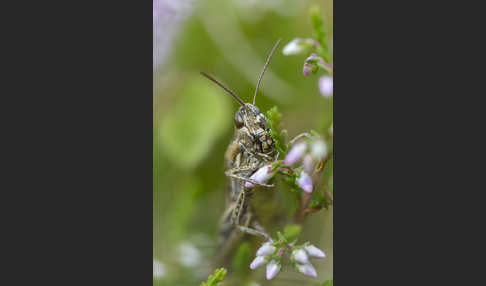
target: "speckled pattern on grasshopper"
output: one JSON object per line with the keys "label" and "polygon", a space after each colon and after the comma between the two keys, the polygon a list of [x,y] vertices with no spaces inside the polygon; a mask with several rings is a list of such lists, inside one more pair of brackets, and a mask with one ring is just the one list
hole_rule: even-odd
{"label": "speckled pattern on grasshopper", "polygon": [[245,182],[249,182],[256,186],[267,188],[273,187],[273,185],[258,183],[250,178],[252,174],[265,165],[277,160],[279,155],[276,149],[267,124],[267,117],[256,107],[255,102],[261,80],[280,41],[280,39],[274,46],[266,61],[258,80],[252,104],[243,102],[236,94],[211,76],[203,72],[200,73],[220,86],[234,98],[241,106],[235,114],[234,120],[235,134],[225,154],[226,170],[225,174],[229,177],[229,187],[226,202],[226,208],[221,220],[219,248],[218,252],[224,256],[241,238],[243,234],[262,236],[267,240],[271,239],[264,229],[259,223],[253,212],[249,203],[254,189],[245,187]]}

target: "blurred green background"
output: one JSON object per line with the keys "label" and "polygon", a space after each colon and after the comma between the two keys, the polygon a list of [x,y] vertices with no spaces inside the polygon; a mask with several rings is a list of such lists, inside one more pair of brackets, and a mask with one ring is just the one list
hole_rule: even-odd
{"label": "blurred green background", "polygon": [[[283,115],[283,127],[288,130],[290,137],[312,129],[324,133],[333,121],[332,99],[320,96],[317,83],[318,75],[303,77],[302,66],[307,55],[283,56],[282,47],[295,37],[311,37],[312,31],[308,9],[315,4],[321,8],[328,33],[332,36],[333,6],[332,0],[314,1],[282,0],[214,0],[210,1],[154,0],[154,143],[154,207],[154,285],[199,285],[212,270],[210,260],[217,250],[216,246],[219,220],[224,208],[227,179],[224,174],[224,153],[233,136],[233,117],[239,105],[219,87],[200,75],[200,71],[208,72],[238,94],[245,101],[251,101],[258,77],[267,56],[279,37],[282,41],[267,70],[255,104],[264,112],[276,105]],[[295,272],[289,265],[272,281],[265,281],[264,268],[246,273],[244,279],[236,279],[228,276],[223,285],[317,285],[333,277],[332,206],[307,217],[299,242],[310,241],[323,250],[328,257],[312,261],[318,273],[318,278],[311,278]],[[240,263],[249,269],[248,263],[254,258],[255,245],[249,245],[249,250],[241,250]],[[285,199],[285,195],[276,196],[276,204]]]}

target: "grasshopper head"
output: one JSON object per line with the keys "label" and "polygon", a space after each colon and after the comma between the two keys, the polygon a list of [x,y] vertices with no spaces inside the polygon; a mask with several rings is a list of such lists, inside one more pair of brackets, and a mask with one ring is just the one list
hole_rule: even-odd
{"label": "grasshopper head", "polygon": [[200,73],[221,87],[233,97],[241,106],[236,113],[234,118],[236,130],[245,140],[245,145],[262,153],[271,153],[274,149],[274,143],[270,134],[270,130],[267,125],[267,119],[263,113],[256,107],[255,103],[261,81],[271,59],[276,50],[276,49],[280,42],[280,38],[272,49],[259,76],[253,99],[253,104],[245,103],[231,90],[205,72]]}
{"label": "grasshopper head", "polygon": [[274,143],[270,134],[269,135],[270,130],[267,124],[267,118],[256,106],[252,104],[246,103],[245,105],[240,107],[238,111],[235,114],[234,120],[237,131],[245,134],[247,138],[251,141],[252,145],[257,148],[258,151],[264,153],[270,153],[273,149]]}

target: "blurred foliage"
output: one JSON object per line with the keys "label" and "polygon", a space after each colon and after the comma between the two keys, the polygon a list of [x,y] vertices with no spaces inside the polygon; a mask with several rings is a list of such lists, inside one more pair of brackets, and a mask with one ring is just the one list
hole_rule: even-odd
{"label": "blurred foliage", "polygon": [[238,278],[242,280],[249,274],[250,270],[249,266],[251,262],[253,253],[252,252],[250,245],[248,242],[244,242],[239,245],[239,246],[233,258],[233,268]]}
{"label": "blurred foliage", "polygon": [[318,286],[333,286],[333,280],[328,280],[323,283]]}
{"label": "blurred foliage", "polygon": [[301,225],[293,224],[291,225],[289,225],[284,228],[284,235],[288,241],[292,241],[296,239],[300,236],[302,230],[302,226]]}
{"label": "blurred foliage", "polygon": [[208,85],[208,81],[198,76],[193,78],[189,78],[185,87],[181,90],[180,95],[170,110],[168,110],[160,125],[161,146],[173,164],[185,169],[195,166],[202,160],[216,139],[221,136],[231,122],[227,120],[231,115],[231,107],[228,102],[227,97],[219,87],[212,85]]}
{"label": "blurred foliage", "polygon": [[[313,285],[332,278],[332,207],[317,212],[302,224],[295,224],[290,221],[299,207],[300,189],[293,189],[289,192],[272,191],[255,194],[255,201],[260,204],[256,212],[260,217],[262,224],[274,226],[270,231],[282,230],[284,235],[313,242],[326,252],[327,258],[317,263],[318,280],[305,277],[298,273],[282,273],[273,281],[265,281],[263,273],[249,270],[248,266],[260,241],[243,243],[239,246],[231,263],[233,269],[215,272],[210,260],[218,251],[217,245],[219,220],[224,209],[226,187],[224,153],[233,136],[233,117],[239,105],[219,87],[199,75],[200,71],[208,72],[227,86],[247,102],[251,100],[259,74],[267,56],[277,39],[282,37],[282,44],[272,59],[255,104],[267,114],[277,131],[280,124],[288,133],[271,134],[279,138],[281,155],[286,153],[288,139],[302,132],[314,129],[320,134],[327,134],[333,119],[333,99],[321,97],[315,77],[304,77],[301,69],[307,55],[287,57],[281,54],[281,47],[295,37],[312,37],[314,32],[310,8],[316,5],[320,8],[323,23],[322,34],[328,41],[332,36],[333,4],[331,0],[280,0],[255,1],[245,0],[200,0],[191,2],[192,13],[182,24],[170,44],[172,49],[164,66],[154,71],[154,238],[154,257],[164,265],[165,273],[153,281],[155,285],[198,285],[207,280],[209,274],[214,273],[213,278],[226,275],[222,285]],[[327,183],[326,188],[332,193],[333,158],[331,157],[322,174],[322,180]],[[181,259],[181,245],[194,247],[194,251],[185,252],[185,260]],[[275,181],[277,190],[287,186],[281,179]],[[188,2],[188,0],[163,0],[175,3]],[[194,263],[182,263],[192,257]],[[332,45],[328,50],[332,57]],[[323,192],[314,192],[318,196]]]}
{"label": "blurred foliage", "polygon": [[329,54],[328,42],[329,40],[326,34],[324,23],[321,10],[319,6],[313,6],[311,9],[311,21],[313,28],[313,37],[319,42],[320,46],[318,49],[318,54],[322,56],[326,62],[330,62],[331,57]]}
{"label": "blurred foliage", "polygon": [[217,286],[221,285],[219,284],[224,278],[227,272],[227,270],[223,268],[221,268],[215,270],[214,275],[209,275],[209,276],[206,282],[201,283],[201,285],[199,286]]}

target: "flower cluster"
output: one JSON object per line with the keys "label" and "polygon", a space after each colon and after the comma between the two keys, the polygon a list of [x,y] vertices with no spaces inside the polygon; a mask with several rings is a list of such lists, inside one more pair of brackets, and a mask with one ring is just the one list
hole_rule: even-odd
{"label": "flower cluster", "polygon": [[296,246],[295,243],[288,243],[285,239],[277,242],[271,242],[273,241],[265,242],[257,251],[256,256],[250,266],[251,269],[255,269],[266,264],[266,276],[267,280],[273,279],[280,271],[282,267],[282,260],[285,255],[290,256],[290,261],[291,263],[297,271],[305,275],[313,277],[317,277],[317,272],[309,260],[310,257],[319,258],[324,258],[325,256],[324,252],[313,245],[305,242],[302,246]]}
{"label": "flower cluster", "polygon": [[317,277],[317,273],[315,269],[309,260],[309,257],[320,258],[325,258],[325,253],[313,245],[309,244],[306,244],[302,247],[300,247],[293,250],[291,256],[291,261],[296,268],[299,272],[312,277]]}
{"label": "flower cluster", "polygon": [[[287,154],[283,161],[281,161],[282,166],[276,166],[285,169],[294,165],[302,161],[303,169],[297,168],[291,172],[297,173],[296,182],[299,187],[304,191],[311,194],[313,190],[313,185],[311,176],[317,163],[325,159],[328,154],[328,148],[324,140],[318,137],[312,137],[311,141],[303,141],[303,140],[296,142]],[[267,164],[256,171],[249,179],[261,184],[265,183],[275,175],[277,169],[271,164]],[[245,182],[245,187],[250,188],[254,187],[253,182]]]}
{"label": "flower cluster", "polygon": [[296,55],[304,53],[311,49],[315,51],[308,56],[303,65],[302,72],[304,76],[309,76],[316,73],[320,70],[322,70],[327,74],[320,77],[318,83],[319,91],[323,97],[328,98],[333,95],[333,74],[332,51],[332,36],[329,44],[329,41],[324,28],[322,16],[318,8],[314,7],[311,11],[311,20],[314,30],[314,38],[295,38],[288,43],[283,49],[283,55]]}
{"label": "flower cluster", "polygon": [[257,250],[256,257],[253,261],[250,266],[251,269],[255,269],[267,263],[266,273],[266,277],[268,280],[272,279],[277,275],[281,268],[281,264],[280,264],[278,259],[272,259],[272,257],[276,255],[278,258],[278,254],[276,254],[277,249],[272,242],[266,242]]}
{"label": "flower cluster", "polygon": [[300,173],[296,181],[299,187],[307,193],[311,193],[313,189],[312,180],[310,176],[312,173],[317,163],[325,159],[328,154],[328,149],[326,143],[321,138],[316,138],[310,141],[312,142],[303,141],[297,142],[291,149],[288,153],[285,158],[282,162],[283,164],[291,166],[301,161],[302,161],[303,169]]}

